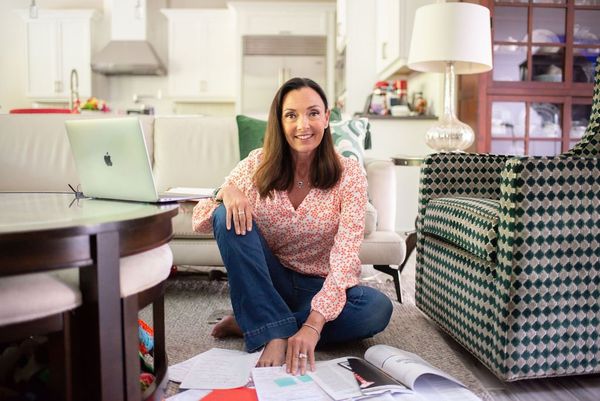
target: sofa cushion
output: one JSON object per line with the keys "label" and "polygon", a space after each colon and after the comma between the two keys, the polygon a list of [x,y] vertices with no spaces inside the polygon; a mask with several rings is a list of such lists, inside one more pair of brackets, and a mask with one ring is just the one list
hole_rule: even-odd
{"label": "sofa cushion", "polygon": [[423,224],[423,232],[435,236],[456,246],[482,259],[492,262],[496,261],[498,226],[498,213],[500,204],[498,200],[462,197],[453,198],[439,198],[431,200],[426,208]]}
{"label": "sofa cushion", "polygon": [[220,186],[226,177],[240,160],[236,123],[234,117],[157,116],[155,120],[154,129],[154,140],[155,146],[153,171],[158,191],[163,192],[169,188],[180,187],[215,188]]}
{"label": "sofa cushion", "polygon": [[251,151],[262,147],[266,129],[267,123],[266,121],[253,118],[242,115],[237,115],[236,119],[238,130],[238,136],[240,155],[240,160],[245,159]]}
{"label": "sofa cushion", "polygon": [[[114,115],[99,112],[90,114],[22,114],[0,115],[0,172],[0,191],[69,191],[68,183],[76,187],[80,182],[66,132],[65,120],[83,119],[114,118]],[[151,163],[153,156],[153,123],[154,119],[150,116],[140,116],[147,148]],[[5,174],[6,171],[17,172],[19,174]]]}

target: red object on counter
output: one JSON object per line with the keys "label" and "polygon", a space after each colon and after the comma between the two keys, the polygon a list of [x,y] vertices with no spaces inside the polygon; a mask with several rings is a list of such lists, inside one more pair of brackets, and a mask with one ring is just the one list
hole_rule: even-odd
{"label": "red object on counter", "polygon": [[28,109],[13,109],[8,112],[11,114],[76,114],[79,112],[75,110],[66,109],[50,108],[30,108]]}

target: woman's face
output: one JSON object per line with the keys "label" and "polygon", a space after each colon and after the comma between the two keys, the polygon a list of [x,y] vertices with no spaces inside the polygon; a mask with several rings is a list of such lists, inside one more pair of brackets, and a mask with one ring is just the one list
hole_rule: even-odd
{"label": "woman's face", "polygon": [[317,92],[307,86],[302,88],[288,92],[283,99],[282,112],[282,125],[286,139],[293,152],[297,155],[304,155],[308,156],[312,155],[321,142],[325,129],[328,125],[330,112],[326,110],[323,101]]}

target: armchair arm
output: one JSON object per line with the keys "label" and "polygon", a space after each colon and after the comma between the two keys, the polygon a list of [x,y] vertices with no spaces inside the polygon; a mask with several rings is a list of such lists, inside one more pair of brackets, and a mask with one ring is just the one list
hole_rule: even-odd
{"label": "armchair arm", "polygon": [[421,168],[419,194],[419,221],[422,219],[426,206],[431,199],[448,196],[479,196],[497,199],[500,197],[501,171],[511,156],[480,154],[456,153],[436,153],[428,156],[424,161]]}
{"label": "armchair arm", "polygon": [[389,160],[383,160],[367,159],[365,164],[367,175],[369,200],[377,211],[377,231],[395,231],[396,207],[396,174],[393,162]]}
{"label": "armchair arm", "polygon": [[569,343],[584,344],[595,341],[588,334],[596,333],[600,328],[600,323],[590,316],[597,316],[597,305],[600,293],[600,158],[588,158],[559,156],[551,158],[515,158],[510,160],[502,172],[501,203],[499,221],[497,302],[506,321],[501,329],[507,333],[507,342],[504,346],[508,356],[514,349],[511,339],[539,326],[540,345],[548,344],[546,337],[562,336],[560,343],[568,350]]}

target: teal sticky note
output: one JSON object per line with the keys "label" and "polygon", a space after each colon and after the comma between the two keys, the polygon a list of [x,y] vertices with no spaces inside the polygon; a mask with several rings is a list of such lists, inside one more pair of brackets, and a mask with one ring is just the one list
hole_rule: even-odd
{"label": "teal sticky note", "polygon": [[280,387],[287,387],[285,386],[295,385],[296,383],[294,379],[289,377],[285,377],[283,378],[279,378],[274,380],[275,383]]}
{"label": "teal sticky note", "polygon": [[312,378],[310,376],[306,375],[301,375],[303,376],[299,376],[298,379],[299,380],[303,382],[308,382],[312,381]]}

